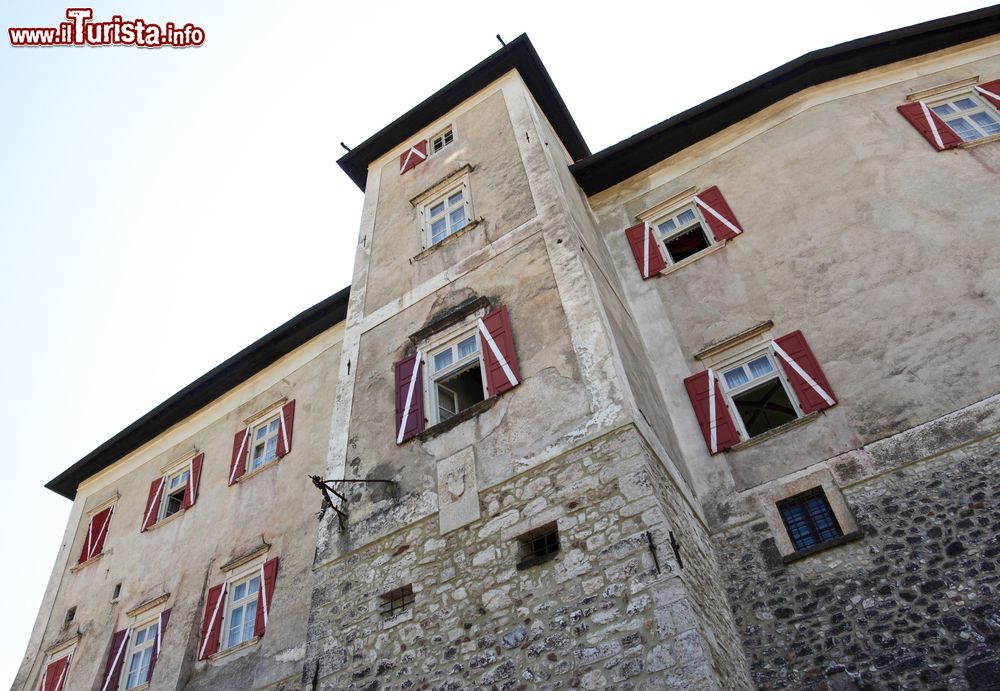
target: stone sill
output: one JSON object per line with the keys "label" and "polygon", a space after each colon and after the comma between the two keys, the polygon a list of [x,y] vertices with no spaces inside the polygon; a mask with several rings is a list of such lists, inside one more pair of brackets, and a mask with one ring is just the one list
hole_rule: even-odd
{"label": "stone sill", "polygon": [[261,637],[254,637],[239,644],[215,653],[208,658],[210,660],[215,661],[223,658],[257,644]]}
{"label": "stone sill", "polygon": [[89,565],[98,561],[106,554],[111,554],[112,550],[108,549],[98,554],[86,561],[77,564],[70,569],[70,573],[75,573],[80,570],[81,570]]}
{"label": "stone sill", "polygon": [[861,531],[855,531],[845,535],[825,541],[816,545],[783,556],[782,561],[786,565],[824,551],[852,542],[862,539],[865,534]]}
{"label": "stone sill", "polygon": [[179,516],[183,514],[187,511],[187,508],[182,508],[171,515],[159,520],[148,527],[142,532],[149,532],[176,519]]}
{"label": "stone sill", "polygon": [[415,438],[424,441],[440,435],[452,429],[463,422],[475,417],[489,409],[496,403],[498,396],[493,396],[466,409],[451,417],[428,428],[413,437]]}
{"label": "stone sill", "polygon": [[810,423],[817,419],[821,415],[818,411],[784,424],[748,440],[740,443],[730,448],[729,451],[738,451],[755,446],[766,441],[783,434],[793,429]]}
{"label": "stone sill", "polygon": [[413,611],[412,607],[390,619],[382,619],[382,630],[387,630],[405,622],[411,621],[413,618]]}
{"label": "stone sill", "polygon": [[993,136],[984,137],[980,139],[960,144],[958,148],[964,149],[973,148],[977,146],[1000,141],[1000,135],[991,135]]}
{"label": "stone sill", "polygon": [[421,260],[443,246],[449,244],[452,240],[467,234],[480,225],[485,220],[481,218],[480,219],[471,221],[467,225],[436,243],[426,248],[411,258],[410,263]]}
{"label": "stone sill", "polygon": [[254,477],[264,472],[277,465],[277,463],[284,457],[275,457],[274,459],[266,463],[260,467],[252,471],[246,473],[235,480],[234,485]]}

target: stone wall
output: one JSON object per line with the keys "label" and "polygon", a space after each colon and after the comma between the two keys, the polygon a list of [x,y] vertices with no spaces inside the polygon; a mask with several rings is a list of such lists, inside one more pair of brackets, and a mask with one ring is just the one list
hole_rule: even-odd
{"label": "stone wall", "polygon": [[1000,683],[1000,486],[1000,437],[996,436],[862,481],[843,491],[865,539],[783,565],[765,521],[754,521],[722,534],[718,539],[736,619],[749,660],[753,681],[759,688],[998,689]]}
{"label": "stone wall", "polygon": [[[709,622],[725,621],[723,592],[707,574],[713,563],[707,535],[669,486],[661,486],[663,475],[634,428],[628,425],[481,493],[482,518],[441,537],[436,515],[428,516],[390,535],[317,567],[304,682],[308,688],[335,689],[587,688],[654,689],[718,689],[716,642],[733,639],[732,627],[716,633]],[[550,521],[558,521],[561,549],[555,559],[518,572],[518,534]],[[416,599],[409,613],[385,622],[378,611],[380,594],[411,583]],[[727,688],[748,688],[742,657],[736,653],[722,675]],[[680,569],[670,547],[669,531],[679,538],[686,569]],[[656,546],[659,572],[645,534],[648,529]]]}

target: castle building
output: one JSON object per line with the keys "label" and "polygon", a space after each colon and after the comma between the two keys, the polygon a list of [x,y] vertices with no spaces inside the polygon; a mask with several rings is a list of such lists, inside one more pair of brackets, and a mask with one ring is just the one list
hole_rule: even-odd
{"label": "castle building", "polygon": [[527,36],[519,37],[350,151],[339,164],[365,194],[352,286],[296,318],[185,389],[53,480],[49,487],[74,500],[74,510],[15,689],[73,689],[499,689],[1000,688],[1000,368],[1000,244],[1000,7],[990,7],[816,51],[592,155]]}

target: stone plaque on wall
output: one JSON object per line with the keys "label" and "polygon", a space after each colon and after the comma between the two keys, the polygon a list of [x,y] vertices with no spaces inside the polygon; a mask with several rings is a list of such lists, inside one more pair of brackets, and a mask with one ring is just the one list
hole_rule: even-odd
{"label": "stone plaque on wall", "polygon": [[442,535],[475,521],[480,518],[480,507],[475,467],[475,458],[472,446],[438,462],[437,466],[439,509],[439,527]]}

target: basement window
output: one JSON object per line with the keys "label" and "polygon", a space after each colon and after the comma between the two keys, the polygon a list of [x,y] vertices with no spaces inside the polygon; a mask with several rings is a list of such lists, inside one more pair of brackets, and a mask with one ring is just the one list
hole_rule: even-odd
{"label": "basement window", "polygon": [[380,596],[380,603],[379,610],[384,621],[392,620],[410,610],[415,600],[414,594],[411,583],[388,592]]}
{"label": "basement window", "polygon": [[431,424],[442,422],[456,415],[462,411],[486,399],[486,387],[482,364],[479,334],[474,332],[465,334],[445,345],[431,352],[428,358],[430,374],[429,397],[429,407]]}
{"label": "basement window", "polygon": [[552,560],[560,550],[560,542],[556,523],[553,522],[542,527],[524,534],[518,538],[520,545],[520,559],[516,566],[518,571]]}
{"label": "basement window", "polygon": [[756,354],[746,361],[723,371],[720,379],[745,438],[751,438],[795,420],[801,416],[770,352]]}
{"label": "basement window", "polygon": [[782,501],[777,504],[783,522],[796,551],[805,549],[842,536],[843,532],[836,519],[822,487],[818,487]]}
{"label": "basement window", "polygon": [[664,256],[670,264],[675,264],[712,246],[712,241],[707,225],[701,217],[696,207],[692,205],[688,206],[667,216],[655,220],[652,225],[656,228],[656,235],[664,250]]}

